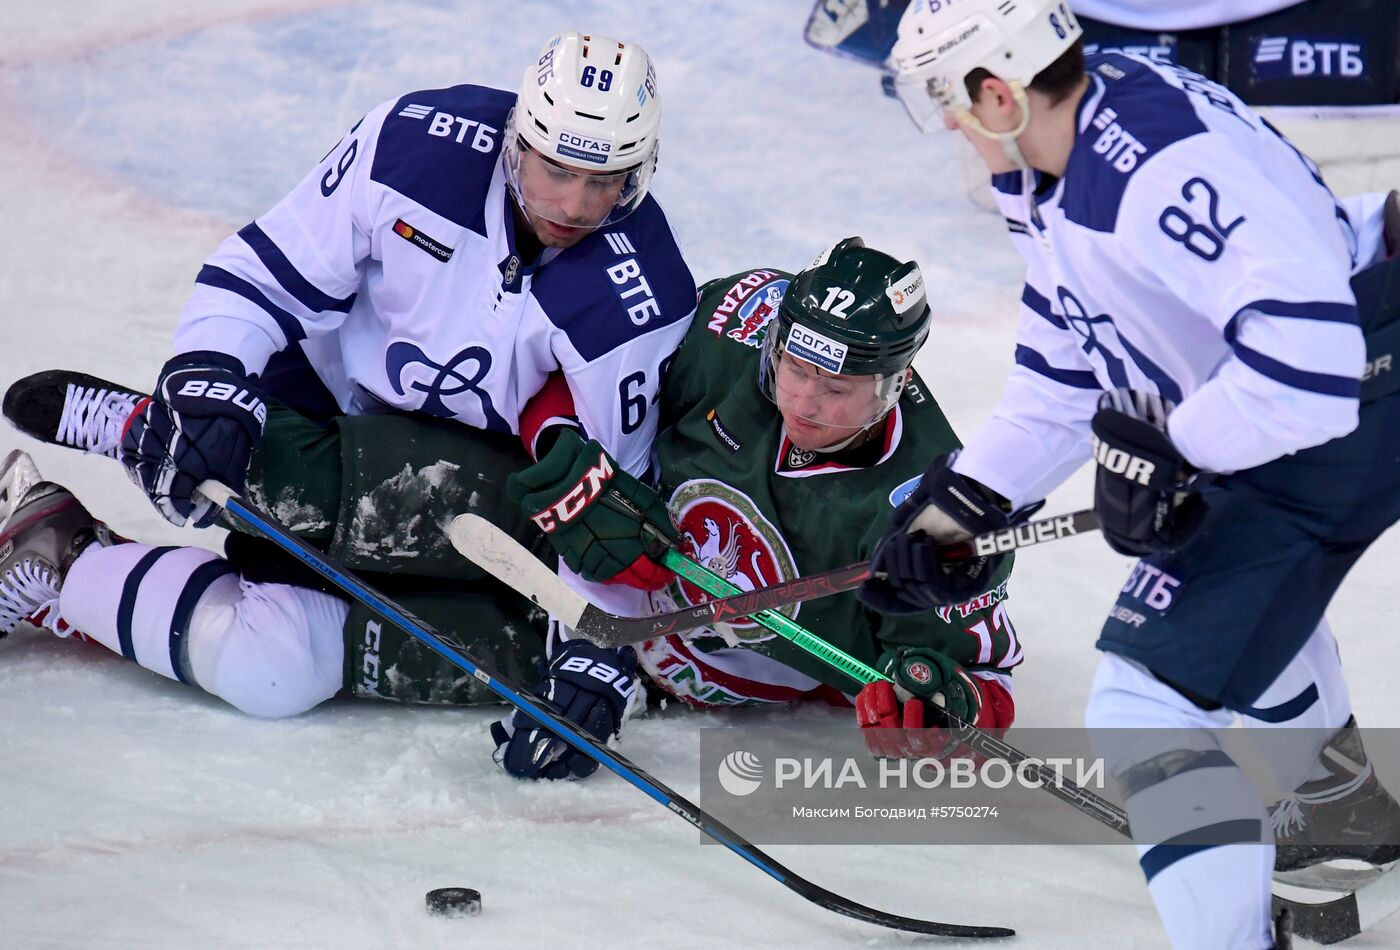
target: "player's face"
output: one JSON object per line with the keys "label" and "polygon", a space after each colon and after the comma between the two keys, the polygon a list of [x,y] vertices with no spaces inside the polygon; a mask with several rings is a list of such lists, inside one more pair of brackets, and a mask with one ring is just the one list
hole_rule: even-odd
{"label": "player's face", "polygon": [[819,450],[835,445],[876,421],[883,413],[883,403],[879,395],[881,377],[834,374],[790,354],[784,352],[778,356],[774,378],[775,402],[787,428],[789,438],[797,447],[808,450]]}
{"label": "player's face", "polygon": [[572,246],[601,224],[616,205],[629,173],[604,173],[575,168],[557,163],[528,148],[522,148],[519,174],[521,195],[532,229],[542,244],[548,247],[565,248]]}

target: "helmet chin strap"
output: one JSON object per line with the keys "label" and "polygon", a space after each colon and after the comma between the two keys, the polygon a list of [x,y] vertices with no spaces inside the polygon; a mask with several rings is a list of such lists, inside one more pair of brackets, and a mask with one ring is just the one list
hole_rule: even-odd
{"label": "helmet chin strap", "polygon": [[1020,109],[1021,117],[1015,129],[1004,132],[994,132],[989,130],[965,106],[956,106],[955,113],[960,122],[973,131],[985,137],[999,142],[1007,159],[1019,170],[1029,170],[1030,166],[1021,151],[1017,140],[1028,128],[1031,116],[1029,99],[1021,82],[1013,81],[1008,84],[1015,102]]}

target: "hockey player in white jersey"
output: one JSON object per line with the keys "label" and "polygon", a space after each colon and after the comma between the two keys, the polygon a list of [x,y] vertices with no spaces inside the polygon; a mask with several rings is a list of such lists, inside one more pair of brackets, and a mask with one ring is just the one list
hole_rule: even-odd
{"label": "hockey player in white jersey", "polygon": [[1386,374],[1367,380],[1368,341],[1380,349],[1395,309],[1396,266],[1383,263],[1380,195],[1339,204],[1312,164],[1229,91],[1186,71],[1118,53],[1084,58],[1079,28],[1067,3],[915,0],[902,19],[894,52],[899,96],[924,131],[943,125],[968,137],[989,169],[1009,228],[1027,264],[1014,367],[999,405],[951,463],[932,465],[915,496],[898,511],[871,565],[886,578],[868,583],[861,596],[882,610],[911,611],[960,600],[984,586],[996,562],[941,563],[934,545],[1006,525],[1012,512],[1040,499],[1091,457],[1098,463],[1094,508],[1114,550],[1141,557],[1097,641],[1102,658],[1085,718],[1099,746],[1123,792],[1149,886],[1173,945],[1190,949],[1272,947],[1268,886],[1276,855],[1265,801],[1211,732],[1241,715],[1263,735],[1280,787],[1298,790],[1305,830],[1281,827],[1280,863],[1298,865],[1343,855],[1380,863],[1400,857],[1400,809],[1376,780],[1360,744],[1324,609],[1352,562],[1400,513],[1400,406]]}
{"label": "hockey player in white jersey", "polygon": [[[479,481],[455,501],[493,517],[527,521],[505,498],[505,476],[530,465],[530,513],[562,502],[589,472],[665,514],[645,484],[661,380],[695,310],[695,286],[665,215],[648,190],[657,157],[660,104],[653,61],[639,45],[570,30],[552,38],[524,72],[518,93],[468,85],[409,93],[372,109],[281,202],[225,241],[203,266],[174,334],[176,355],[163,369],[150,396],[35,377],[12,388],[4,411],[27,432],[119,458],[167,520],[205,526],[218,514],[194,487],[209,478],[242,490],[252,464],[259,498],[278,511],[303,514],[296,526],[355,568],[454,581],[464,569],[437,527],[454,512],[430,509],[446,471]],[[37,611],[56,630],[68,623],[145,667],[199,686],[259,716],[287,715],[309,708],[343,688],[390,697],[393,677],[379,624],[370,618],[353,637],[354,607],[307,582],[261,548],[231,565],[205,551],[129,544],[29,548],[26,521],[10,520],[0,561],[0,635]],[[671,576],[647,557],[639,527],[629,539],[598,527],[602,506],[571,506],[569,524],[549,534],[571,579],[615,611],[641,613],[645,592]],[[566,434],[550,425],[549,406],[526,407],[553,372],[566,379],[577,421]],[[18,492],[38,476],[11,458],[9,511],[47,518],[54,485],[27,503]],[[403,412],[443,420],[429,449],[418,436],[399,446],[379,435]],[[615,708],[589,727],[611,735],[621,713]],[[77,502],[59,488],[64,513]]]}

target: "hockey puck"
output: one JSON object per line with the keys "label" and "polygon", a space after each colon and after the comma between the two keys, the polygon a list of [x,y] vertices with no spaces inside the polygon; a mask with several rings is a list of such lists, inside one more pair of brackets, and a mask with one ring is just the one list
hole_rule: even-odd
{"label": "hockey puck", "polygon": [[430,914],[447,917],[461,917],[478,915],[481,911],[482,903],[481,895],[477,890],[459,887],[448,887],[431,890],[425,895],[426,906]]}

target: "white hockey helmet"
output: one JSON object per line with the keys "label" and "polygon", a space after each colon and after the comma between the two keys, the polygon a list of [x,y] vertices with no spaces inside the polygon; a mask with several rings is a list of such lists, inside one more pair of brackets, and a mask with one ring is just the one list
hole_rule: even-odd
{"label": "white hockey helmet", "polygon": [[1082,36],[1082,30],[1065,0],[914,0],[901,18],[891,60],[896,70],[895,90],[915,123],[925,132],[941,124],[941,109],[951,109],[965,116],[972,104],[964,79],[979,67],[1010,84],[1023,110],[1022,127],[1013,134],[1018,136],[1030,119],[1023,93],[1037,74],[1054,62]]}
{"label": "white hockey helmet", "polygon": [[510,186],[518,199],[525,203],[518,183],[521,145],[539,153],[551,163],[589,174],[596,185],[603,176],[623,182],[615,207],[601,224],[612,223],[638,207],[645,196],[656,161],[661,110],[654,65],[642,46],[599,35],[570,30],[547,41],[536,62],[526,68],[516,103],[508,121],[504,152]]}

